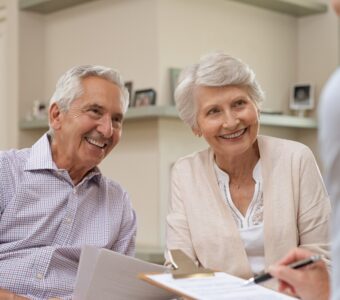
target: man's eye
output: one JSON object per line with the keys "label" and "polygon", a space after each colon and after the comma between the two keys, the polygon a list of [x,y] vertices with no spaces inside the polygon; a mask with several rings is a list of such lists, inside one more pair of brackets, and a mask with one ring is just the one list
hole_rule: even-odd
{"label": "man's eye", "polygon": [[90,108],[87,110],[89,114],[93,117],[101,117],[102,115],[102,111],[100,109],[96,108]]}
{"label": "man's eye", "polygon": [[121,123],[122,122],[122,118],[118,117],[114,117],[113,119],[112,117],[112,122],[117,123]]}
{"label": "man's eye", "polygon": [[100,113],[99,109],[94,108],[90,110],[92,112],[96,114],[101,114],[101,111]]}

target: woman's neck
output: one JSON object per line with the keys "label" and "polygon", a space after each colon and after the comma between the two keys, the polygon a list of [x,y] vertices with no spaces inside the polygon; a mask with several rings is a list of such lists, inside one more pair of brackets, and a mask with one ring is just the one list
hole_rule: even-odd
{"label": "woman's neck", "polygon": [[252,177],[253,170],[258,161],[260,157],[258,147],[256,142],[254,146],[245,153],[236,156],[230,157],[230,155],[226,156],[215,156],[216,163],[220,169],[226,172],[229,176],[230,182],[234,181],[235,182],[243,181]]}

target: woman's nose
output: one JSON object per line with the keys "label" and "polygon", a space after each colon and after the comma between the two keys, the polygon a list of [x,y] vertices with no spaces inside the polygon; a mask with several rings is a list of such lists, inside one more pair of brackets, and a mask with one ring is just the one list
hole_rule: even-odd
{"label": "woman's nose", "polygon": [[225,129],[231,130],[236,128],[240,122],[240,121],[238,117],[235,113],[231,112],[226,112],[224,115],[224,117],[222,127]]}

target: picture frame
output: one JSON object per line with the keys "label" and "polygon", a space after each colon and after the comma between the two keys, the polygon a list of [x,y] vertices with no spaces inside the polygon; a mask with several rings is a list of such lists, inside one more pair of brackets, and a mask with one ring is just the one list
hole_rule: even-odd
{"label": "picture frame", "polygon": [[171,98],[169,99],[172,99],[172,104],[176,103],[175,102],[174,97],[175,90],[178,83],[179,76],[182,70],[183,69],[177,68],[171,68],[169,69],[170,81],[170,90]]}
{"label": "picture frame", "polygon": [[133,106],[132,105],[132,99],[133,87],[133,83],[132,81],[128,81],[124,83],[124,85],[128,91],[129,93],[129,107]]}
{"label": "picture frame", "polygon": [[290,105],[290,109],[299,111],[310,110],[314,108],[314,89],[312,84],[308,83],[303,83],[299,84],[295,84],[293,85],[291,90]]}
{"label": "picture frame", "polygon": [[155,105],[156,103],[156,91],[153,89],[145,89],[143,90],[139,90],[135,91],[134,99],[133,104],[134,107],[149,106]]}

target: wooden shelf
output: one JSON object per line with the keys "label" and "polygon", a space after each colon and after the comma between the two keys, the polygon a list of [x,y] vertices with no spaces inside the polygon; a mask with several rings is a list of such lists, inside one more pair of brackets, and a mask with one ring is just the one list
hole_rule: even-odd
{"label": "wooden shelf", "polygon": [[274,11],[298,17],[306,16],[315,14],[324,13],[327,11],[328,7],[326,4],[318,2],[314,0],[230,0],[240,3],[248,4],[254,6]]}
{"label": "wooden shelf", "polygon": [[318,125],[317,124],[317,120],[313,118],[298,117],[294,116],[286,115],[274,115],[262,114],[260,118],[260,124],[263,125],[271,126],[284,127],[288,127],[306,129],[317,129]]}
{"label": "wooden shelf", "polygon": [[[234,1],[255,6],[266,9],[291,15],[298,17],[321,13],[327,12],[327,5],[323,3],[318,2],[315,0],[229,0]],[[43,14],[46,14],[61,10],[69,7],[96,0],[19,0],[19,9],[24,10],[32,11]]]}
{"label": "wooden shelf", "polygon": [[92,1],[97,1],[95,0],[19,0],[19,7],[22,11],[23,10],[31,11],[43,14],[47,14],[50,13],[71,7],[77,5]]}
{"label": "wooden shelf", "polygon": [[[260,120],[261,125],[268,126],[287,127],[291,128],[312,129],[317,129],[317,120],[310,118],[306,118],[284,115],[272,115],[262,114]],[[139,120],[153,118],[178,118],[177,112],[174,106],[148,106],[146,107],[133,107],[129,109],[125,117],[125,121],[134,120]],[[21,130],[44,129],[48,129],[48,124],[47,120],[42,120],[37,120],[27,121],[25,120],[20,122],[19,127]]]}

